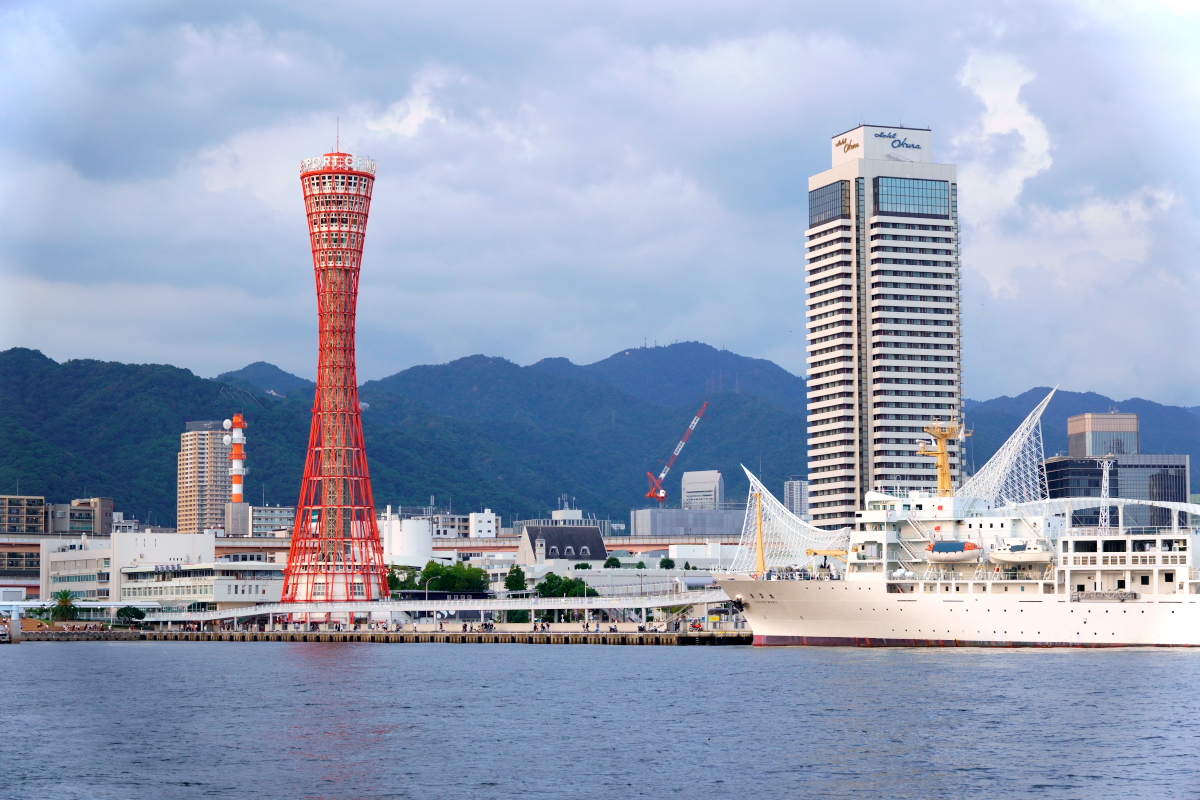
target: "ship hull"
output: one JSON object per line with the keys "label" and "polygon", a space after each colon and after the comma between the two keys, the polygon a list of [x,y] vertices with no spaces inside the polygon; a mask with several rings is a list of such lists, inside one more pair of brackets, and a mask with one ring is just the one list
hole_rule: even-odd
{"label": "ship hull", "polygon": [[1146,595],[1133,600],[1074,601],[1048,581],[933,583],[929,592],[920,581],[904,585],[916,591],[897,592],[882,581],[756,581],[746,576],[725,576],[717,581],[731,598],[742,598],[743,614],[758,646],[955,647],[1075,647],[1200,646],[1200,595],[1184,594]]}

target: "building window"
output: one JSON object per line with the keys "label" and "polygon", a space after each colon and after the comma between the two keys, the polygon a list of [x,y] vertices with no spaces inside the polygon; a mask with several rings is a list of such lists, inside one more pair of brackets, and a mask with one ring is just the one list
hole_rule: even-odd
{"label": "building window", "polygon": [[949,191],[949,183],[945,181],[885,177],[881,176],[874,178],[874,191],[875,213],[882,216],[904,216],[948,219],[950,210]]}
{"label": "building window", "polygon": [[590,548],[586,546],[582,546],[580,549],[580,556],[590,556]]}
{"label": "building window", "polygon": [[557,546],[551,546],[548,551],[549,555],[555,556],[559,555],[559,550]]}
{"label": "building window", "polygon": [[810,217],[809,228],[814,227],[830,220],[842,218],[850,219],[850,198],[849,181],[839,181],[809,192],[809,211]]}
{"label": "building window", "polygon": [[575,554],[574,548],[571,546],[566,546],[564,553],[567,556],[574,556]]}

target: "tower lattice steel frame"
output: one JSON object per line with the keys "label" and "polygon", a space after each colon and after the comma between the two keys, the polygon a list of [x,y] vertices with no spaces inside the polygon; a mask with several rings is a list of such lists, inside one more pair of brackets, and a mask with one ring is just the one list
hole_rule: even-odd
{"label": "tower lattice steel frame", "polygon": [[323,600],[374,600],[387,597],[386,573],[369,474],[358,395],[355,353],[356,306],[363,244],[375,176],[375,161],[335,151],[300,163],[316,281],[320,332],[318,375],[309,445],[282,597],[284,603]]}

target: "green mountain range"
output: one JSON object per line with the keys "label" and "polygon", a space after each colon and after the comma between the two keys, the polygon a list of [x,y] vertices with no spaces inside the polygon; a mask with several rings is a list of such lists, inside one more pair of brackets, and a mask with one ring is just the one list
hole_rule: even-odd
{"label": "green mountain range", "polygon": [[[740,499],[748,487],[739,463],[755,471],[777,492],[788,475],[805,473],[805,382],[769,361],[747,358],[695,342],[625,350],[594,364],[577,365],[565,359],[548,359],[523,367],[501,358],[473,356],[442,365],[414,367],[360,387],[376,505],[426,505],[430,498],[463,511],[488,506],[506,518],[545,515],[565,492],[586,512],[626,520],[630,509],[646,506],[647,470],[658,471],[703,401],[711,404],[666,484],[672,501],[678,502],[680,476],[688,469],[719,469],[725,475],[727,498]],[[241,411],[249,419],[247,498],[254,502],[294,504],[302,472],[312,405],[313,383],[262,362],[207,380],[177,367],[78,360],[57,363],[36,351],[18,348],[0,353],[0,492],[43,494],[55,502],[86,496],[114,496],[117,508],[154,524],[174,524],[176,456],[186,420],[223,419]],[[1100,395],[1060,392],[1044,417],[1047,454],[1066,449],[1065,419],[1069,414],[1118,408],[1142,414],[1143,451],[1200,453],[1200,418],[1193,411],[1137,399],[1118,403]],[[968,465],[981,466],[1046,390],[1034,389],[1017,397],[967,403],[968,421],[975,432],[967,451]]]}

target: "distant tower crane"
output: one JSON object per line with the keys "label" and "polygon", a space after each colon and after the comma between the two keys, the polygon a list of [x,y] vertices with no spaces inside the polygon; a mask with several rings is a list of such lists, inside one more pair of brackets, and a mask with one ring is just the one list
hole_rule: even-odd
{"label": "distant tower crane", "polygon": [[685,445],[700,421],[709,403],[705,402],[693,419],[677,445],[672,455],[657,478],[651,471],[647,473],[649,480],[649,490],[646,497],[657,501],[661,504],[667,500],[667,493],[663,485],[664,480]]}

